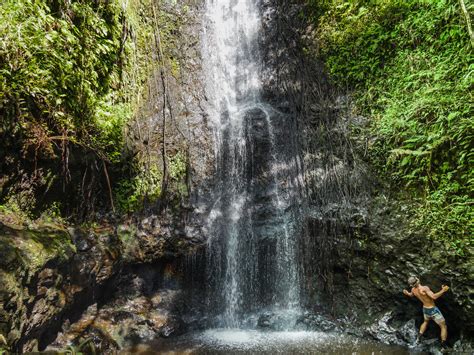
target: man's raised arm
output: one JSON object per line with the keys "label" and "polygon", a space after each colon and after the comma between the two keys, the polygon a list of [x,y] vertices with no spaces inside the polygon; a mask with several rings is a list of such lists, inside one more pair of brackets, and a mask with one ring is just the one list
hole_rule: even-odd
{"label": "man's raised arm", "polygon": [[440,291],[436,293],[434,293],[428,288],[430,287],[426,287],[426,294],[434,300],[438,299],[440,297],[446,292],[449,290],[449,287],[445,285],[442,285],[442,287]]}
{"label": "man's raised arm", "polygon": [[403,291],[403,294],[409,297],[413,297],[414,296],[413,292],[408,292],[405,288]]}

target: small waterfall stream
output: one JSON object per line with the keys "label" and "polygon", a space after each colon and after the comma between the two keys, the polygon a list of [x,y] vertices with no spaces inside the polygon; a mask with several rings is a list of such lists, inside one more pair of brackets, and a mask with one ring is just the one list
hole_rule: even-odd
{"label": "small waterfall stream", "polygon": [[[256,0],[207,0],[206,5],[207,18],[203,35],[203,57],[207,91],[212,103],[210,115],[214,126],[216,165],[216,187],[213,206],[208,219],[209,240],[207,249],[208,309],[218,317],[218,326],[233,328],[250,326],[251,315],[262,311],[277,312],[295,318],[300,306],[299,270],[297,265],[298,211],[299,207],[293,198],[298,189],[294,166],[297,154],[289,149],[292,132],[285,120],[286,116],[263,100],[260,74],[259,37],[261,21]],[[291,322],[286,322],[286,327],[291,327]]]}

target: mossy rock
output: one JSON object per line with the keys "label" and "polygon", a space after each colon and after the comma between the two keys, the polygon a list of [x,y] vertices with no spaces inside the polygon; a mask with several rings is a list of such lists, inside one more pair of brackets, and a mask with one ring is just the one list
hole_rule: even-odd
{"label": "mossy rock", "polygon": [[56,258],[60,261],[66,260],[74,254],[75,248],[68,232],[62,228],[53,229],[50,225],[43,229],[40,225],[34,230],[23,228],[22,229],[0,224],[0,269],[9,272],[17,271],[22,268],[27,268],[31,271],[38,270],[49,260]]}

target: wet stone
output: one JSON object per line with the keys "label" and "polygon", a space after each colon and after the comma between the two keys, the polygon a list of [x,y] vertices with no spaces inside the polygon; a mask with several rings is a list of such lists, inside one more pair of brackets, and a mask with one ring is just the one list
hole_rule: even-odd
{"label": "wet stone", "polygon": [[297,323],[305,326],[308,330],[328,331],[332,331],[337,329],[337,325],[333,322],[330,321],[321,315],[315,314],[307,314],[297,320]]}
{"label": "wet stone", "polygon": [[405,341],[409,344],[414,344],[417,338],[418,334],[418,330],[415,324],[415,321],[416,320],[412,319],[406,323],[399,329],[399,333],[403,339]]}
{"label": "wet stone", "polygon": [[79,252],[84,252],[90,250],[92,246],[87,239],[83,239],[81,238],[75,242],[76,247]]}
{"label": "wet stone", "polygon": [[168,319],[165,325],[161,328],[160,332],[160,336],[167,338],[167,337],[179,335],[184,333],[185,329],[185,326],[183,322],[180,318],[176,317],[171,317],[173,318]]}
{"label": "wet stone", "polygon": [[257,325],[262,328],[268,328],[272,327],[274,319],[274,314],[272,313],[267,313],[263,314],[259,317]]}

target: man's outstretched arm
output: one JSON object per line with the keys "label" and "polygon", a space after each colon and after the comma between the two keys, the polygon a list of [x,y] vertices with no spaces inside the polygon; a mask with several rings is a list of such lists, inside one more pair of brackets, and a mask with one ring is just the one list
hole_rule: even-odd
{"label": "man's outstretched arm", "polygon": [[427,286],[426,289],[426,294],[434,300],[438,299],[440,297],[446,292],[449,290],[449,287],[445,285],[442,285],[442,287],[440,291],[436,293],[433,293]]}

